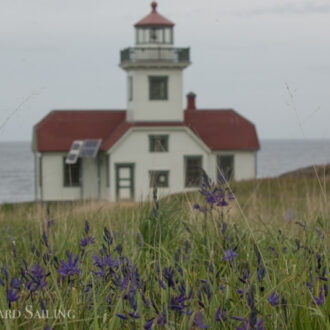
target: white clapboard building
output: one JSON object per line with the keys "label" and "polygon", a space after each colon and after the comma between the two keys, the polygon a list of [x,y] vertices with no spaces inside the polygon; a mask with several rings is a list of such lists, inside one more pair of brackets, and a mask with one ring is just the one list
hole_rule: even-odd
{"label": "white clapboard building", "polygon": [[159,196],[195,189],[200,185],[202,168],[215,180],[220,170],[226,179],[240,180],[254,178],[256,174],[256,154],[259,148],[255,125],[232,109],[196,109],[194,93],[188,93],[186,105],[183,105],[183,72],[190,64],[190,48],[175,48],[173,42],[174,24],[157,12],[157,4],[153,1],[151,13],[135,24],[135,47],[125,49],[120,52],[120,66],[127,74],[127,110],[53,110],[34,127],[32,147],[35,155],[35,175],[36,199],[45,201],[89,199],[105,199],[113,201],[128,200],[147,200],[152,194],[153,186],[157,187]]}

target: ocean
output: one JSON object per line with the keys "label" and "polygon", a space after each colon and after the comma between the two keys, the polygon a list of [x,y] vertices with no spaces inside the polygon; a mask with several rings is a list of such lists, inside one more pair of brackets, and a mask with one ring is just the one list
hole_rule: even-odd
{"label": "ocean", "polygon": [[[308,166],[313,164],[318,165],[330,163],[330,140],[261,140],[261,149],[258,153],[257,174],[258,178],[273,177],[300,168]],[[29,142],[0,142],[0,203],[7,202],[15,202],[30,201],[34,200],[34,164],[33,155],[31,151],[31,146]]]}

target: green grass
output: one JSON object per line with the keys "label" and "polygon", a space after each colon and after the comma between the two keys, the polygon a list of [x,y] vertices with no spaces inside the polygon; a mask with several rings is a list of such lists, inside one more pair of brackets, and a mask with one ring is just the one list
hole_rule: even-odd
{"label": "green grass", "polygon": [[[174,195],[160,200],[160,205],[157,217],[153,215],[154,204],[116,205],[104,202],[48,203],[4,204],[0,206],[0,269],[6,264],[9,274],[9,280],[15,276],[20,277],[23,257],[31,268],[40,259],[40,265],[50,273],[47,279],[48,285],[31,295],[25,283],[21,284],[18,300],[13,302],[10,310],[22,310],[31,305],[34,312],[41,311],[40,298],[49,310],[57,309],[71,310],[76,318],[42,319],[17,318],[12,319],[0,318],[1,329],[43,329],[46,324],[57,329],[143,329],[149,318],[156,317],[153,325],[155,329],[195,329],[194,314],[202,312],[204,322],[212,329],[242,326],[241,322],[230,317],[241,316],[248,320],[252,309],[247,296],[251,296],[255,285],[254,304],[258,319],[263,318],[263,326],[268,329],[330,329],[329,322],[330,299],[328,295],[320,305],[315,304],[313,295],[317,296],[326,282],[318,278],[325,268],[325,276],[329,275],[329,249],[327,240],[329,233],[329,178],[320,176],[320,180],[310,177],[293,177],[235,182],[229,187],[234,191],[236,198],[229,206],[217,209],[206,216],[193,208],[195,202],[202,202],[202,196],[197,192]],[[113,239],[110,250],[114,258],[121,257],[116,246],[122,245],[122,254],[139,270],[140,284],[135,295],[140,318],[124,320],[115,315],[122,312],[126,315],[133,309],[126,298],[129,289],[116,286],[114,277],[100,278],[92,272],[97,270],[91,256],[98,255],[104,241],[104,227],[108,228]],[[79,267],[82,273],[61,280],[53,259],[66,260],[66,250],[79,255]],[[180,314],[169,308],[170,297],[179,295],[178,287],[184,283],[186,287],[185,296],[192,288],[192,298],[186,301],[193,315]],[[166,284],[166,277],[157,275],[157,268],[162,272],[165,267],[172,267],[175,271],[175,288],[161,289],[158,277]],[[88,246],[83,255],[80,240],[83,236],[86,219],[90,227],[89,235],[95,237],[96,243]],[[0,287],[0,311],[9,310],[6,290],[9,283]],[[237,246],[237,255],[232,263],[223,259],[227,250]],[[215,321],[215,313],[219,305],[226,310],[227,320]],[[157,318],[164,305],[167,321],[165,326],[157,326]],[[273,291],[280,295],[280,305],[272,306],[267,300]],[[49,260],[43,261],[42,256],[49,250],[41,239],[44,230],[47,236],[50,249]],[[159,311],[158,315],[152,306],[148,309],[143,301],[142,292],[146,299],[153,300]],[[260,282],[257,275],[261,265],[267,270],[264,277]],[[313,277],[313,292],[308,291],[309,271]],[[240,279],[248,266],[249,274],[245,284]],[[244,289],[246,293],[241,298],[236,289]],[[47,229],[48,220],[54,220],[54,224]],[[4,273],[0,270],[0,278],[6,283]],[[210,299],[207,294],[204,279],[209,287]],[[292,220],[287,220],[288,209],[292,214]],[[228,225],[224,235],[222,232],[224,223]],[[321,255],[320,266],[315,254]],[[261,254],[259,265],[256,250]]]}

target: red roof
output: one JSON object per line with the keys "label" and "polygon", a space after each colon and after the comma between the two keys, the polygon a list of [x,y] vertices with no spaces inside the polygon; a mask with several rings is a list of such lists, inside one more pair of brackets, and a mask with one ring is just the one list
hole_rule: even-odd
{"label": "red roof", "polygon": [[231,109],[223,110],[202,110],[185,110],[185,124],[194,131],[196,135],[200,137],[209,148],[213,150],[234,150],[241,149],[258,150],[260,147],[255,127],[252,123]]}
{"label": "red roof", "polygon": [[257,150],[260,148],[255,126],[233,110],[186,110],[184,122],[126,122],[125,118],[126,114],[126,110],[70,110],[64,111],[52,111],[42,120],[35,126],[36,142],[36,147],[39,152],[54,151],[68,151],[71,145],[74,140],[94,139],[102,139],[101,150],[107,150],[117,142],[122,135],[132,127],[163,127],[184,126],[188,127],[212,150]]}
{"label": "red roof", "polygon": [[152,1],[151,5],[152,9],[151,13],[138,22],[133,26],[138,27],[158,26],[162,26],[173,27],[174,23],[158,13],[156,9],[157,5],[157,3]]}
{"label": "red roof", "polygon": [[51,112],[35,126],[36,136],[37,150],[41,152],[50,151],[68,151],[70,148],[73,140],[96,139],[106,140],[110,134],[115,131],[120,124],[125,121],[126,113],[124,110],[118,111],[114,110],[110,111],[104,110],[87,110],[83,111],[71,110],[63,111],[55,110]]}

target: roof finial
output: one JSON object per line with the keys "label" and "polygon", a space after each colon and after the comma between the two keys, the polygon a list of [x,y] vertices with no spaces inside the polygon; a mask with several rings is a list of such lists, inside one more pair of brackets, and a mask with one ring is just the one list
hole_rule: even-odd
{"label": "roof finial", "polygon": [[156,12],[157,2],[153,1],[151,4],[152,10],[152,12]]}

